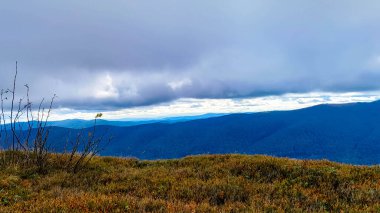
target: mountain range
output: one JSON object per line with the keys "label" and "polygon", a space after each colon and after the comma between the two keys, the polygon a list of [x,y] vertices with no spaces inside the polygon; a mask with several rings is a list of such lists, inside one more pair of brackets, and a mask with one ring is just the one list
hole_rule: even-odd
{"label": "mountain range", "polygon": [[[176,119],[164,122],[136,123],[128,126],[110,122],[99,122],[97,128],[97,134],[105,134],[112,137],[111,141],[100,155],[134,157],[142,159],[166,159],[183,157],[188,155],[207,154],[239,153],[244,154],[261,154],[301,159],[326,159],[344,163],[370,165],[380,163],[380,101],[368,103],[334,104],[321,105],[297,110],[253,113],[247,113],[199,117],[192,119]],[[49,140],[57,152],[62,151],[67,139],[81,131],[75,123],[71,128],[69,124],[63,127],[52,126]],[[82,131],[91,131],[90,127]]]}
{"label": "mountain range", "polygon": [[[140,119],[118,120],[111,120],[97,119],[96,125],[109,126],[116,126],[123,127],[139,125],[143,124],[158,123],[173,123],[201,119],[207,118],[218,117],[227,114],[219,113],[208,113],[208,114],[189,116],[168,117],[149,119]],[[67,120],[49,121],[47,122],[46,126],[57,127],[61,127],[65,128],[76,129],[89,128],[94,126],[94,120],[74,119],[65,119]],[[33,128],[36,128],[38,124],[32,121],[28,124],[27,122],[20,122],[16,124],[16,129],[20,129],[27,130],[30,124]],[[6,124],[6,128],[10,130],[10,124]]]}

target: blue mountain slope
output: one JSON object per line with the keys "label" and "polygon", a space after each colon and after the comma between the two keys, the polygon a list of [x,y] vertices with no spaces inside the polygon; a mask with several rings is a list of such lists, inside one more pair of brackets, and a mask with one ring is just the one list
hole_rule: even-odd
{"label": "blue mountain slope", "polygon": [[[99,133],[107,132],[114,137],[112,141],[102,155],[131,156],[146,159],[178,158],[188,155],[211,153],[232,153],[261,154],[306,159],[327,159],[341,162],[357,164],[380,164],[380,101],[370,103],[361,103],[338,105],[321,105],[299,110],[244,114],[235,114],[217,117],[174,123],[157,123],[126,127],[106,126],[98,126]],[[59,152],[66,139],[68,130],[74,135],[79,130],[52,127],[51,141]]]}

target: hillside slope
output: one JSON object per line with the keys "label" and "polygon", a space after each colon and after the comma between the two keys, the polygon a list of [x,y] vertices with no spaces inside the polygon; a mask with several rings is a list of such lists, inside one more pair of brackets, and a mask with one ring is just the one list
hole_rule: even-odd
{"label": "hillside slope", "polygon": [[89,167],[77,174],[67,173],[62,167],[62,156],[54,155],[50,157],[52,167],[46,175],[34,174],[33,170],[13,167],[4,168],[0,169],[0,212],[7,212],[190,212],[248,212],[279,211],[302,212],[337,212],[341,211],[364,212],[374,212],[380,210],[380,167],[352,166],[322,161],[305,161],[284,159],[260,156],[226,155],[214,155],[190,157],[176,160],[146,161],[104,157],[99,157],[92,160]]}

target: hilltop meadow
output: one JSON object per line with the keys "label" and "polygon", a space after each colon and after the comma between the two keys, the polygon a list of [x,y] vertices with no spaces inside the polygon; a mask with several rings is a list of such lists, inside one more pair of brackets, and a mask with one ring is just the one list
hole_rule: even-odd
{"label": "hilltop meadow", "polygon": [[272,212],[279,212],[290,211],[294,212],[357,211],[380,211],[380,166],[356,166],[334,163],[326,161],[296,160],[263,156],[233,155],[213,155],[191,156],[182,159],[170,160],[145,161],[134,159],[107,157],[94,157],[82,171],[78,173],[68,172],[62,167],[68,155],[49,154],[49,166],[44,174],[39,173],[32,167],[23,167],[21,161],[13,165],[7,164],[0,171],[0,212],[7,212],[255,212],[259,211]]}

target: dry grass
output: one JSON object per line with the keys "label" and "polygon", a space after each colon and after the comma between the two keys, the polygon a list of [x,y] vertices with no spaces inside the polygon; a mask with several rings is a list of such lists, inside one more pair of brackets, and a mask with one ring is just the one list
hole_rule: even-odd
{"label": "dry grass", "polygon": [[0,170],[0,212],[7,212],[248,212],[267,211],[318,212],[347,210],[352,212],[363,211],[380,211],[380,167],[363,167],[338,164],[325,161],[304,161],[275,158],[263,156],[221,155],[195,156],[177,160],[147,161],[105,157],[94,158],[86,169],[76,174],[66,172],[62,167],[65,156],[59,155],[51,155],[49,159],[52,166],[46,175],[38,175],[33,168],[22,168],[22,166],[9,166]]}

